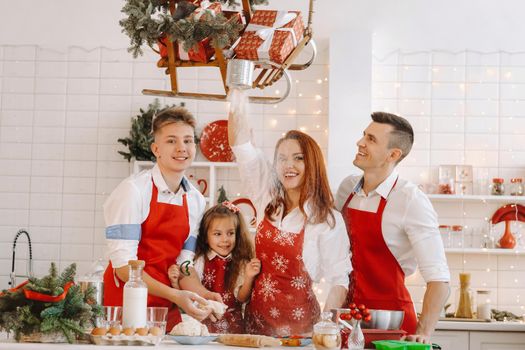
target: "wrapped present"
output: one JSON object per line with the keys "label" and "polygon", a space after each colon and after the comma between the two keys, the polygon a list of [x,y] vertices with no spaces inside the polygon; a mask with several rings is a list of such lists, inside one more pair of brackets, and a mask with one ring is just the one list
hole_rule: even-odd
{"label": "wrapped present", "polygon": [[206,0],[202,0],[204,1],[201,1],[199,7],[193,12],[192,16],[194,16],[196,20],[198,20],[202,19],[205,14],[210,14],[208,15],[214,16],[222,12],[222,7],[220,2],[216,2],[212,3]]}
{"label": "wrapped present", "polygon": [[279,64],[283,63],[297,45],[302,38],[304,29],[301,13],[297,11],[256,10],[253,15],[252,18],[240,40],[234,49],[237,58],[242,59],[265,61],[271,61]]}

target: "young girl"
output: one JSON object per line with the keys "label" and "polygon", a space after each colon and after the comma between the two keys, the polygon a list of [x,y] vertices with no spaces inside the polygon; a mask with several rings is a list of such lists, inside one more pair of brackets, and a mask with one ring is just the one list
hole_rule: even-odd
{"label": "young girl", "polygon": [[[201,295],[206,295],[209,291],[219,293],[223,301],[228,307],[223,317],[217,321],[208,320],[204,321],[211,333],[244,333],[244,328],[242,314],[242,304],[249,299],[255,277],[260,271],[260,261],[254,257],[253,247],[249,237],[249,233],[239,208],[229,202],[224,202],[207,210],[201,221],[195,254],[194,267],[186,270],[182,265],[179,282],[182,289],[190,283],[194,286],[189,280],[198,278],[201,282],[203,287],[202,292],[192,289]],[[177,278],[176,265],[173,265],[170,270],[172,285],[176,288]]]}

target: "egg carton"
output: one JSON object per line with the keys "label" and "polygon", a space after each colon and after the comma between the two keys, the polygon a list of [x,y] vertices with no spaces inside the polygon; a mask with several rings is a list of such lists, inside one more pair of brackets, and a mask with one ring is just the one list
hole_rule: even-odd
{"label": "egg carton", "polygon": [[161,342],[165,335],[156,336],[152,335],[139,336],[141,335],[123,335],[125,334],[115,335],[108,334],[106,335],[90,335],[90,339],[91,343],[98,345],[104,345],[127,346],[153,346],[157,345]]}

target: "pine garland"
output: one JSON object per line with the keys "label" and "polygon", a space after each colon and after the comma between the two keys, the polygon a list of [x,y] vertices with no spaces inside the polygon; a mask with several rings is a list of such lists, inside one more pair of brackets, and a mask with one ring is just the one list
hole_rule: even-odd
{"label": "pine garland", "polygon": [[88,300],[93,300],[95,289],[89,288],[84,294],[78,285],[71,286],[63,300],[53,303],[27,299],[24,294],[25,289],[53,296],[61,294],[64,290],[64,285],[69,282],[73,282],[76,270],[76,264],[72,264],[59,275],[55,264],[51,263],[49,274],[43,278],[30,278],[28,284],[16,291],[4,290],[0,298],[0,330],[13,332],[18,341],[22,335],[29,335],[40,332],[45,333],[62,333],[70,343],[74,342],[77,336],[82,335],[89,327],[93,326],[95,316],[102,316],[102,307],[97,304],[89,305]]}
{"label": "pine garland", "polygon": [[[155,161],[156,159],[150,148],[153,141],[153,136],[151,133],[153,116],[162,110],[168,108],[174,107],[177,105],[166,106],[162,109],[160,107],[160,103],[158,99],[154,99],[153,103],[149,104],[147,110],[140,109],[140,114],[131,119],[131,129],[128,137],[124,138],[119,138],[118,142],[128,147],[129,151],[130,152],[118,151],[128,162],[133,158],[140,161]],[[181,103],[180,106],[183,107],[185,103]]]}
{"label": "pine garland", "polygon": [[[196,21],[195,16],[189,15],[179,19],[169,14],[169,2],[165,0],[127,0],[121,11],[128,17],[118,21],[122,28],[122,32],[129,36],[131,45],[127,50],[132,53],[134,58],[143,54],[142,48],[144,44],[153,47],[162,36],[166,35],[170,37],[172,41],[182,42],[185,50],[195,47],[197,43],[210,36],[212,45],[221,48],[231,45],[238,37],[243,25],[235,20],[228,20],[222,13],[216,15],[206,14]],[[215,0],[211,2],[219,2],[234,6],[240,5],[237,0]],[[268,0],[250,0],[250,5],[266,4]]]}

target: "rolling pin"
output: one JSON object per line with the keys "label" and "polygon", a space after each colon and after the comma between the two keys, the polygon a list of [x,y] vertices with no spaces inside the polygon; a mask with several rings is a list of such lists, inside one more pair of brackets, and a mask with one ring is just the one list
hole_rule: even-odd
{"label": "rolling pin", "polygon": [[235,346],[248,347],[258,348],[266,346],[273,347],[280,346],[281,344],[280,340],[272,337],[264,336],[260,335],[238,334],[224,334],[218,336],[218,342],[227,345]]}

